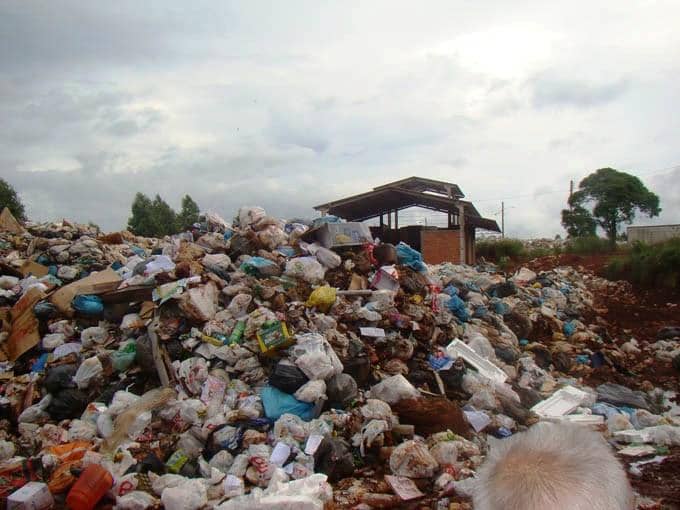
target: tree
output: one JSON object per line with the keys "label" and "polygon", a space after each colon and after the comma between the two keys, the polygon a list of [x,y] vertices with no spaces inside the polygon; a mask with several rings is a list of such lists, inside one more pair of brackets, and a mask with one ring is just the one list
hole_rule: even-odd
{"label": "tree", "polygon": [[0,179],[0,213],[6,206],[15,218],[20,221],[25,221],[25,209],[14,188],[7,182],[3,179]]}
{"label": "tree", "polygon": [[647,189],[637,177],[611,168],[602,168],[583,179],[579,184],[579,189],[570,196],[569,204],[573,210],[563,210],[562,215],[562,223],[569,233],[591,232],[592,222],[604,230],[611,244],[615,244],[620,223],[633,223],[637,210],[651,217],[658,216],[661,210],[659,206],[659,197]]}
{"label": "tree", "polygon": [[152,216],[155,229],[155,235],[159,237],[176,233],[177,229],[177,214],[157,193],[152,204]]}
{"label": "tree", "polygon": [[156,235],[156,228],[154,220],[153,207],[152,202],[147,196],[142,193],[138,192],[135,197],[132,204],[132,215],[128,221],[128,229],[136,235],[147,237],[151,237]]}
{"label": "tree", "polygon": [[198,222],[200,210],[198,205],[188,194],[183,197],[181,210],[177,218],[177,225],[180,230],[183,231],[190,229],[193,224]]}
{"label": "tree", "polygon": [[566,209],[562,211],[562,224],[567,231],[569,237],[588,237],[595,236],[596,234],[597,223],[589,211],[581,206],[577,206],[570,209]]}

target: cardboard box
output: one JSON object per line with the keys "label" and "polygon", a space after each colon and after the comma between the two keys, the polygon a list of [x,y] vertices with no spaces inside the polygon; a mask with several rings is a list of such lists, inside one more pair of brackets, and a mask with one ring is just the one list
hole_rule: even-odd
{"label": "cardboard box", "polygon": [[53,507],[54,503],[53,497],[46,484],[41,482],[29,482],[13,493],[7,499],[6,510],[46,510]]}

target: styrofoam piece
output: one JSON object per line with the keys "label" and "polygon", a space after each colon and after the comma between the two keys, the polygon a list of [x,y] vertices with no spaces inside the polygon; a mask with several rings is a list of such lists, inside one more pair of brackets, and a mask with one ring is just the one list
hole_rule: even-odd
{"label": "styrofoam piece", "polygon": [[556,392],[549,398],[538,403],[531,409],[534,413],[543,418],[563,417],[573,411],[589,398],[589,394],[571,386],[566,386]]}
{"label": "styrofoam piece", "polygon": [[447,355],[453,359],[460,357],[467,363],[476,369],[480,374],[497,383],[501,384],[505,382],[508,375],[495,365],[486,359],[482,357],[466,344],[459,339],[455,339],[446,348]]}
{"label": "styrofoam piece", "polygon": [[652,432],[653,427],[637,430],[633,429],[621,431],[614,433],[614,438],[615,440],[627,443],[649,443],[653,441],[653,437]]}
{"label": "styrofoam piece", "polygon": [[598,415],[576,414],[571,414],[573,415],[568,415],[556,417],[549,417],[543,418],[548,421],[559,422],[566,422],[586,426],[596,426],[604,424],[605,420],[604,416]]}

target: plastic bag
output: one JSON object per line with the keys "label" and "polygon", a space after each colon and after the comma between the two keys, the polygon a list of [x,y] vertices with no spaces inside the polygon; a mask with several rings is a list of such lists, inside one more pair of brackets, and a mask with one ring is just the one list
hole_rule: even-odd
{"label": "plastic bag", "polygon": [[169,487],[163,490],[161,500],[163,505],[166,510],[198,510],[208,503],[207,492],[205,485],[200,479],[185,479],[185,481],[176,487]]}
{"label": "plastic bag", "polygon": [[269,378],[269,384],[274,387],[288,394],[293,394],[309,380],[300,369],[288,360],[280,360],[275,366]]}
{"label": "plastic bag", "polygon": [[266,216],[266,211],[262,207],[254,206],[242,206],[238,212],[238,224],[240,228],[244,229],[255,223],[256,223],[262,219]]}
{"label": "plastic bag", "polygon": [[81,342],[84,348],[88,348],[95,344],[99,345],[103,344],[107,341],[109,336],[107,330],[101,327],[90,327],[82,331],[81,336]]}
{"label": "plastic bag", "polygon": [[132,491],[116,498],[116,510],[144,510],[156,506],[159,501],[149,493],[141,491]]}
{"label": "plastic bag", "polygon": [[316,471],[327,475],[330,482],[334,482],[349,476],[354,472],[355,468],[352,454],[348,444],[341,439],[325,437],[317,449],[314,454],[314,466]]}
{"label": "plastic bag", "polygon": [[231,260],[228,255],[221,253],[205,255],[201,261],[201,264],[207,269],[218,275],[219,277],[224,278],[228,277],[231,264]]}
{"label": "plastic bag", "polygon": [[305,374],[309,379],[321,379],[325,380],[343,371],[343,366],[339,359],[330,345],[324,337],[317,333],[310,333],[306,334],[296,335],[297,343],[290,349],[291,357],[295,363]]}
{"label": "plastic bag", "polygon": [[322,380],[315,380],[307,382],[294,393],[295,398],[300,401],[310,403],[314,403],[326,398],[326,383]]}
{"label": "plastic bag", "polygon": [[315,307],[320,311],[326,313],[332,307],[336,300],[336,289],[327,285],[316,288],[312,293],[311,293],[306,303],[306,307]]}
{"label": "plastic bag", "polygon": [[136,402],[127,408],[127,410],[118,416],[114,422],[114,430],[110,437],[105,440],[100,448],[100,452],[105,453],[110,453],[114,451],[128,434],[138,415],[147,411],[152,411],[162,406],[177,395],[175,391],[169,388],[156,388],[146,393]]}
{"label": "plastic bag", "polygon": [[73,382],[73,376],[75,375],[77,368],[73,365],[59,365],[55,366],[52,366],[48,371],[44,381],[44,388],[50,393],[54,394],[63,389],[69,388],[73,388],[77,385]]}
{"label": "plastic bag", "polygon": [[298,257],[287,261],[284,274],[288,276],[302,279],[311,284],[317,283],[323,280],[325,272],[324,268],[315,257]]}
{"label": "plastic bag", "polygon": [[428,478],[432,477],[439,466],[437,461],[430,453],[424,444],[411,440],[409,440],[396,447],[392,452],[389,462],[390,468],[394,475],[412,478]]}
{"label": "plastic bag", "polygon": [[89,399],[85,393],[76,389],[64,389],[55,394],[46,410],[54,421],[59,421],[79,417],[83,412],[87,406]]}
{"label": "plastic bag", "polygon": [[342,261],[341,257],[336,253],[329,249],[324,247],[319,247],[316,252],[315,255],[318,261],[325,267],[329,269],[333,269],[338,267],[341,265]]}
{"label": "plastic bag", "polygon": [[335,407],[346,408],[358,397],[358,387],[356,382],[352,376],[346,373],[340,373],[329,379],[326,385],[326,391],[331,407]]}
{"label": "plastic bag", "polygon": [[247,315],[247,310],[250,305],[252,301],[252,296],[247,294],[242,294],[240,293],[233,297],[226,310],[231,316],[237,319],[241,319]]}
{"label": "plastic bag", "polygon": [[415,250],[405,243],[401,241],[396,247],[397,257],[399,264],[405,265],[418,272],[426,272],[427,268],[423,262],[421,253]]}
{"label": "plastic bag", "polygon": [[399,374],[385,379],[371,388],[369,394],[369,398],[381,400],[390,404],[395,404],[401,400],[412,398],[416,399],[421,397],[418,391],[403,375]]}
{"label": "plastic bag", "polygon": [[271,386],[267,386],[262,389],[261,397],[264,408],[265,414],[268,418],[275,420],[279,418],[284,414],[294,414],[307,422],[315,417],[314,405],[300,401],[291,395],[283,392]]}
{"label": "plastic bag", "polygon": [[71,305],[74,310],[84,315],[90,315],[95,316],[103,313],[104,309],[103,303],[100,297],[95,295],[78,295],[73,300]]}
{"label": "plastic bag", "polygon": [[79,389],[86,389],[91,383],[91,382],[97,379],[102,375],[104,370],[101,362],[96,355],[83,361],[76,372],[73,379]]}
{"label": "plastic bag", "polygon": [[261,257],[250,257],[240,266],[240,270],[249,275],[257,277],[264,277],[277,276],[281,274],[281,270],[278,264],[277,264],[271,260]]}
{"label": "plastic bag", "polygon": [[119,372],[123,372],[129,368],[135,361],[136,357],[136,343],[133,341],[128,341],[125,345],[120,347],[118,351],[113,352],[111,355],[112,364],[114,369]]}

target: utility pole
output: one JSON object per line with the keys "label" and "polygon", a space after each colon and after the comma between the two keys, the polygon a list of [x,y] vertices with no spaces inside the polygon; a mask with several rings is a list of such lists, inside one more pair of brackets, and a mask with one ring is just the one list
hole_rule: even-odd
{"label": "utility pole", "polygon": [[573,193],[574,183],[573,179],[571,180],[570,181],[569,202],[569,209],[571,212],[573,208],[572,207],[571,201]]}
{"label": "utility pole", "polygon": [[504,222],[504,202],[502,202],[501,205],[501,237],[504,238],[505,229]]}

